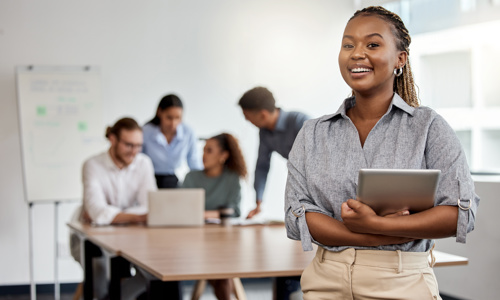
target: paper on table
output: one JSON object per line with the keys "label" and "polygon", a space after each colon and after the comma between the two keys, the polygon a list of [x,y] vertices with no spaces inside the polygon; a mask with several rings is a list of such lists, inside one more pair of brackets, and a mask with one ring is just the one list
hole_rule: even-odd
{"label": "paper on table", "polygon": [[284,220],[274,219],[254,218],[250,219],[233,219],[232,221],[232,225],[238,225],[242,226],[253,225],[273,225],[284,224]]}

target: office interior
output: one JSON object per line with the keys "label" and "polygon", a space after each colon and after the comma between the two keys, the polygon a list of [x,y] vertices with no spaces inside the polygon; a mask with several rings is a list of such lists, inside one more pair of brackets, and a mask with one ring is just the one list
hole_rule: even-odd
{"label": "office interior", "polygon": [[[346,0],[338,1],[274,0],[270,1],[194,0],[109,1],[9,0],[0,2],[0,135],[0,287],[28,286],[30,282],[29,245],[29,205],[25,200],[15,71],[17,66],[98,66],[101,74],[102,122],[109,125],[123,116],[132,116],[142,124],[153,117],[159,98],[168,93],[176,93],[184,102],[184,120],[201,137],[208,137],[224,131],[233,134],[239,139],[251,175],[242,184],[242,216],[254,206],[253,171],[257,155],[258,132],[243,116],[236,102],[245,91],[258,85],[267,87],[273,92],[279,106],[287,110],[300,110],[315,118],[335,111],[350,91],[339,74],[337,58],[342,32],[347,21],[356,9],[370,5],[382,5],[400,14],[409,28],[412,39],[410,58],[422,104],[433,108],[443,115],[457,133],[466,152],[481,200],[475,230],[468,236],[467,245],[457,244],[453,238],[437,241],[437,249],[469,258],[469,265],[435,269],[441,292],[461,299],[495,299],[499,293],[500,258],[496,253],[500,243],[497,212],[500,207],[497,197],[500,190],[500,118],[500,87],[496,73],[500,66],[498,33],[500,29],[500,0],[410,0],[390,1]],[[58,258],[58,280],[62,283],[82,282],[82,269],[69,255],[67,221],[80,202],[61,200],[55,221],[55,204],[50,201],[32,204],[33,221],[34,279],[38,285],[54,283],[54,253],[57,242]],[[262,218],[283,219],[283,195],[287,172],[285,160],[276,155],[273,159],[265,196]],[[59,233],[53,234],[56,220]],[[103,150],[107,148],[103,131]]]}

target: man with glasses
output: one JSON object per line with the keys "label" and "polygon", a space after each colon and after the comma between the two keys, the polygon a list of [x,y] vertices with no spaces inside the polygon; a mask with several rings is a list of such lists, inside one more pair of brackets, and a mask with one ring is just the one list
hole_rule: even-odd
{"label": "man with glasses", "polygon": [[128,118],[122,118],[111,127],[107,127],[106,136],[111,144],[109,150],[88,159],[83,165],[84,205],[84,216],[97,225],[104,225],[124,223],[142,223],[147,221],[147,192],[156,189],[153,166],[150,158],[141,153],[143,138],[142,130],[135,120]]}
{"label": "man with glasses", "polygon": [[[74,214],[80,221],[100,225],[146,223],[148,209],[147,200],[148,192],[157,189],[154,173],[153,165],[149,157],[142,153],[143,137],[142,129],[133,118],[122,118],[106,130],[106,136],[110,143],[109,149],[86,160],[83,166],[83,204],[81,212]],[[106,299],[108,292],[108,282],[106,278],[106,261],[98,247],[92,250],[94,258],[92,262],[93,274],[94,297],[98,299]],[[127,279],[126,285],[122,281],[121,288],[122,299],[135,299],[145,288],[143,275],[138,271],[136,277]],[[79,238],[74,232],[70,237],[71,252],[76,261],[82,263],[80,252],[81,243]],[[171,282],[168,289],[180,299],[181,295],[180,287],[178,282]]]}

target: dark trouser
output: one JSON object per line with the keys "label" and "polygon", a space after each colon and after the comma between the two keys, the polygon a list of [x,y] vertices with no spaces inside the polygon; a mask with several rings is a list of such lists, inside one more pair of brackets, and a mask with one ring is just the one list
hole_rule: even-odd
{"label": "dark trouser", "polygon": [[301,289],[300,284],[300,276],[295,276],[291,277],[278,277],[274,280],[276,280],[276,290],[275,292],[276,300],[288,300],[291,294]]}
{"label": "dark trouser", "polygon": [[175,174],[163,175],[155,174],[156,181],[158,189],[159,188],[177,188],[178,186],[178,179],[176,175]]}

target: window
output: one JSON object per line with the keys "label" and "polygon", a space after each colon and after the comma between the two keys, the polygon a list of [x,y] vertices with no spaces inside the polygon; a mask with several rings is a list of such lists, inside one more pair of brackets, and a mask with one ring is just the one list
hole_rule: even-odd
{"label": "window", "polygon": [[358,0],[359,8],[369,5],[381,5],[401,16],[412,37],[409,56],[422,105],[431,107],[444,117],[455,131],[464,149],[471,171],[477,173],[500,173],[500,82],[498,74],[500,67],[500,41],[497,37],[500,30],[500,0],[418,0],[386,1]]}

